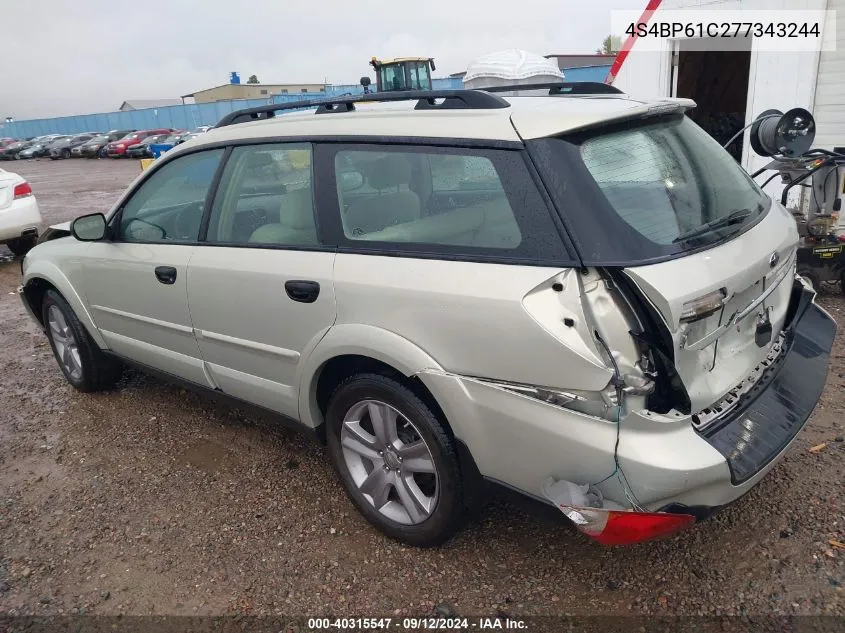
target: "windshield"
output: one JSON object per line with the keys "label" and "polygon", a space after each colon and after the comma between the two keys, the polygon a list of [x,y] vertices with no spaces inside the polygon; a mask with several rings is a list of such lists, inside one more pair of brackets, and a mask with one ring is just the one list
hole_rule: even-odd
{"label": "windshield", "polygon": [[[717,142],[687,117],[673,116],[650,123],[630,122],[597,132],[576,134],[568,138],[542,141],[553,155],[550,160],[564,170],[567,162],[586,177],[585,187],[579,187],[579,195],[586,198],[577,208],[589,208],[591,213],[572,213],[579,240],[587,244],[599,261],[605,264],[623,261],[628,263],[666,257],[717,243],[736,235],[755,222],[768,208],[770,201],[750,177]],[[562,207],[573,205],[571,189]]]}
{"label": "windshield", "polygon": [[405,68],[403,64],[383,65],[379,70],[381,77],[381,81],[382,91],[399,91],[408,89],[405,76]]}
{"label": "windshield", "polygon": [[137,134],[133,132],[127,134],[119,139],[120,140],[130,140],[135,139],[137,138]]}
{"label": "windshield", "polygon": [[105,142],[108,140],[108,136],[96,136],[88,141],[86,144],[93,145],[93,144],[97,144]]}

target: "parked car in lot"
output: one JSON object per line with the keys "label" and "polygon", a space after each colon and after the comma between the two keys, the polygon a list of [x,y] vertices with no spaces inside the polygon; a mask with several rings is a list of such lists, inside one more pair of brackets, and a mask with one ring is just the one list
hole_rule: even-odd
{"label": "parked car in lot", "polygon": [[168,134],[161,134],[159,135],[149,136],[139,143],[135,145],[131,146],[126,149],[125,155],[130,158],[144,158],[153,156],[150,146],[172,135]]}
{"label": "parked car in lot", "polygon": [[17,153],[25,149],[33,144],[31,141],[22,141],[11,142],[0,149],[0,160],[13,160],[17,158]]}
{"label": "parked car in lot", "polygon": [[[328,443],[327,453],[350,499],[373,525],[393,538],[419,547],[440,543],[452,536],[488,485],[500,485],[560,510],[583,533],[604,544],[629,543],[681,530],[745,494],[776,464],[807,421],[823,390],[836,326],[796,271],[797,226],[788,211],[764,193],[718,144],[685,115],[691,100],[641,101],[604,93],[556,96],[504,97],[480,90],[340,97],[330,107],[255,120],[287,107],[279,104],[228,114],[216,128],[163,154],[121,197],[107,215],[91,214],[50,230],[22,262],[21,299],[32,317],[43,327],[64,377],[79,391],[98,391],[115,383],[125,362],[277,412]],[[406,101],[354,110],[356,101]]]}
{"label": "parked car in lot", "polygon": [[87,141],[71,149],[71,156],[75,158],[97,158],[110,140],[107,135],[95,135]]}
{"label": "parked car in lot", "polygon": [[35,245],[38,235],[38,228],[41,222],[41,218],[36,199],[28,182],[17,174],[0,169],[0,244],[6,244],[13,254],[20,256],[24,254]]}
{"label": "parked car in lot", "polygon": [[50,146],[69,137],[62,135],[48,135],[32,145],[18,152],[16,158],[21,159],[25,159],[36,158],[48,155]]}
{"label": "parked car in lot", "polygon": [[128,134],[134,131],[130,130],[114,130],[104,134],[98,135],[81,145],[71,151],[72,155],[75,156],[90,158],[101,158],[106,157],[106,146],[111,142],[123,137]]}
{"label": "parked car in lot", "polygon": [[135,131],[128,134],[121,138],[110,143],[106,147],[106,155],[112,158],[117,158],[125,156],[128,148],[138,144],[150,136],[173,133],[173,129],[163,128],[162,129],[144,130]]}
{"label": "parked car in lot", "polygon": [[54,160],[70,158],[73,149],[89,141],[96,136],[96,133],[84,133],[67,138],[62,141],[53,143],[50,147],[49,152],[49,157]]}
{"label": "parked car in lot", "polygon": [[33,147],[39,146],[45,143],[50,143],[56,138],[55,135],[46,135],[32,138],[26,141],[20,141],[11,144],[0,150],[0,160],[14,160],[28,157],[20,155]]}

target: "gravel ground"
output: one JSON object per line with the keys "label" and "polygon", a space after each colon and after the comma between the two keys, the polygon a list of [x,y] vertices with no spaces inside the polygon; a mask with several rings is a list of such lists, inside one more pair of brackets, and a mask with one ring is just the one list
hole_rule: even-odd
{"label": "gravel ground", "polygon": [[[440,549],[416,550],[393,543],[374,531],[346,499],[321,448],[272,421],[129,371],[119,389],[105,394],[78,394],[63,380],[44,337],[26,315],[14,292],[19,280],[19,266],[5,250],[0,253],[0,572],[0,614],[219,614],[372,615],[428,614],[444,603],[460,615],[533,614],[844,614],[845,552],[828,541],[845,541],[843,493],[845,338],[840,332],[825,394],[812,419],[783,460],[751,493],[712,519],[666,541],[615,549],[602,549],[569,528],[535,519],[498,500],[448,544]],[[138,171],[136,161],[37,160],[3,165],[30,179],[48,224],[106,208]],[[819,300],[843,326],[845,304],[839,292],[828,291]],[[812,454],[808,449],[823,442],[827,446]]]}

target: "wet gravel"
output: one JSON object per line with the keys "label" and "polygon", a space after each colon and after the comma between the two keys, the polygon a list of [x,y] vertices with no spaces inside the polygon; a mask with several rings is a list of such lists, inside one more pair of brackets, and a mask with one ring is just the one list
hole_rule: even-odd
{"label": "wet gravel", "polygon": [[[116,391],[94,395],[77,394],[62,378],[43,335],[27,317],[14,292],[19,280],[19,264],[0,248],[0,614],[182,614],[393,615],[453,612],[464,615],[538,614],[844,614],[845,550],[830,542],[845,542],[843,455],[845,451],[845,337],[839,335],[825,393],[811,421],[780,464],[752,492],[714,518],[668,540],[619,549],[602,549],[568,528],[528,516],[501,501],[493,502],[451,542],[437,550],[413,550],[378,535],[350,505],[333,475],[321,447],[280,428],[279,423],[129,371]],[[136,161],[39,160],[3,165],[30,179],[48,223],[107,208],[138,170]],[[845,302],[836,288],[819,299],[841,325],[845,324]]]}

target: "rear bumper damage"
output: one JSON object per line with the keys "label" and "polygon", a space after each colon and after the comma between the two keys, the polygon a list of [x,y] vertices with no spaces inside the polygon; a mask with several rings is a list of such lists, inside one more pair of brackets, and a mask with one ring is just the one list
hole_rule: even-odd
{"label": "rear bumper damage", "polygon": [[[618,422],[586,414],[507,389],[493,382],[434,370],[418,373],[444,409],[457,438],[467,445],[482,477],[566,511],[586,503],[581,517],[570,517],[581,530],[602,543],[617,544],[652,538],[678,530],[745,495],[773,467],[806,422],[823,390],[836,327],[829,315],[813,303],[814,292],[798,281],[794,287],[781,354],[761,372],[755,383],[724,416],[709,422],[705,429],[696,429],[691,416],[672,411],[663,415],[645,410],[631,410]],[[632,514],[642,523],[632,525]]]}
{"label": "rear bumper damage", "polygon": [[[830,356],[837,328],[832,318],[812,301],[816,293],[796,281],[793,303],[794,310],[783,338],[784,349],[775,362],[767,365],[751,389],[745,392],[737,404],[703,430],[695,430],[686,417],[680,428],[668,419],[645,413],[664,428],[659,436],[647,437],[652,431],[639,413],[629,414],[622,422],[618,460],[620,473],[618,490],[603,490],[613,498],[622,493],[640,511],[620,513],[603,499],[601,487],[575,487],[569,482],[547,480],[544,493],[582,532],[605,544],[631,543],[671,533],[707,516],[744,495],[770,471],[809,419],[824,389]],[[683,472],[681,460],[690,468]],[[719,463],[713,461],[714,452],[719,458]],[[650,446],[651,458],[645,459]],[[698,445],[690,437],[695,434]]]}
{"label": "rear bumper damage", "polygon": [[727,460],[732,484],[739,485],[750,479],[780,454],[803,427],[810,416],[824,389],[831,351],[837,328],[832,318],[812,302],[812,292],[803,289],[794,326],[786,332],[787,351],[769,366],[747,395],[744,406],[739,406],[715,424],[700,432],[701,436]]}

